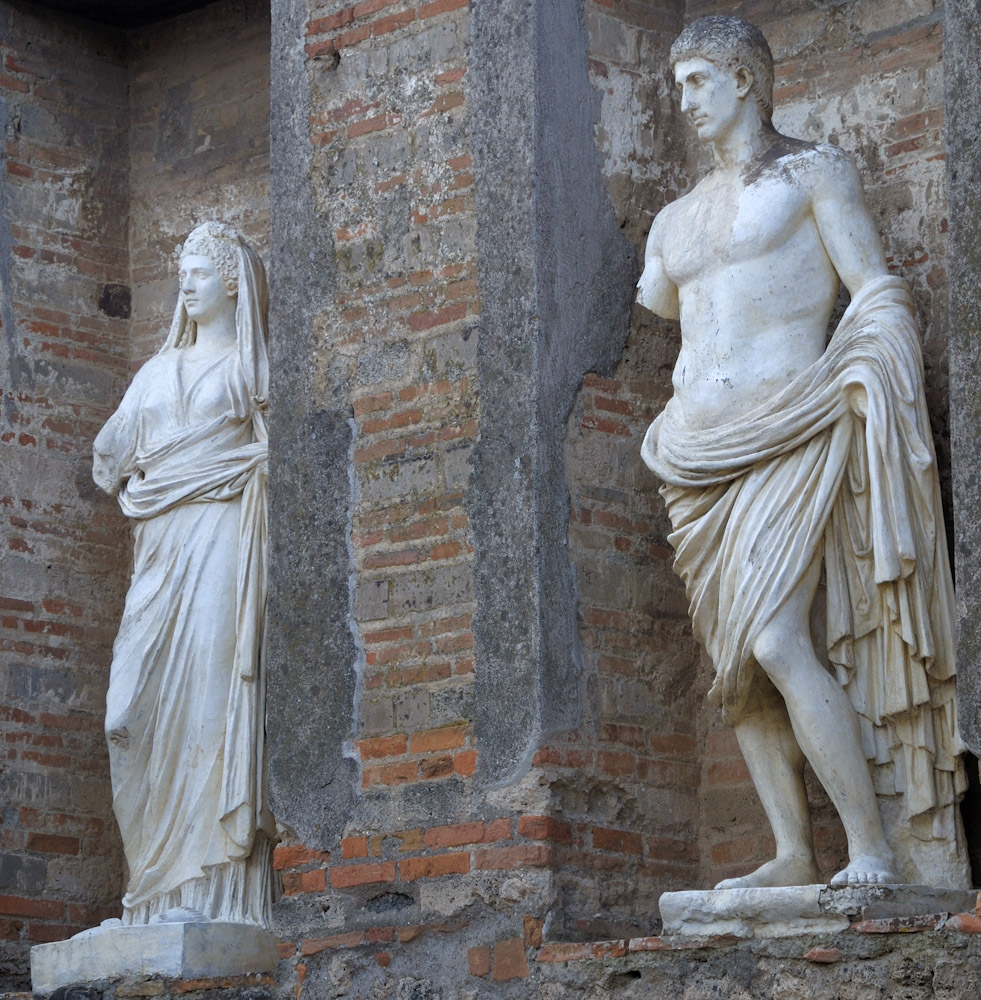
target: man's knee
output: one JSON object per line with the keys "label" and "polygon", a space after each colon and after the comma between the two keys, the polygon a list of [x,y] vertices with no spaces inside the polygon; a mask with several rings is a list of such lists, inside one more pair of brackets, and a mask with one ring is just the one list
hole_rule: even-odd
{"label": "man's knee", "polygon": [[770,625],[764,628],[753,643],[753,654],[758,663],[779,691],[784,683],[788,680],[798,653],[799,639],[789,629]]}

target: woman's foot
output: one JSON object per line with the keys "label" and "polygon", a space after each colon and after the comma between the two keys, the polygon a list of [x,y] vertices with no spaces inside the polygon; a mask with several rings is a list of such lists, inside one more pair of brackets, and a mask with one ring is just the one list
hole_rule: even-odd
{"label": "woman's foot", "polygon": [[183,906],[177,906],[152,916],[148,922],[152,924],[159,923],[189,923],[208,922],[209,918],[199,910]]}

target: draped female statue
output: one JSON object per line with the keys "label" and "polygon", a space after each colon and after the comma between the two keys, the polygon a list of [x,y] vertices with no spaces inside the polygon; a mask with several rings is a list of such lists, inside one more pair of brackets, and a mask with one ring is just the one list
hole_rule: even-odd
{"label": "draped female statue", "polygon": [[275,826],[265,800],[263,766],[264,682],[261,652],[266,598],[267,362],[267,291],[263,263],[237,232],[218,222],[205,222],[188,236],[181,255],[179,300],[166,342],[141,370],[94,443],[94,479],[101,488],[114,495],[134,526],[134,568],[112,661],[106,716],[114,805],[129,868],[122,924],[210,919],[270,926],[272,884],[270,851]]}

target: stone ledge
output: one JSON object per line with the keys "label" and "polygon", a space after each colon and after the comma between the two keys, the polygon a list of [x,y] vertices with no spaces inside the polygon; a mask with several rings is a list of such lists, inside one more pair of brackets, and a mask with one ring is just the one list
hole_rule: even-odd
{"label": "stone ledge", "polygon": [[[937,932],[945,939],[957,934],[981,935],[981,895],[975,890],[954,890],[917,886],[886,886],[834,889],[825,886],[795,887],[819,892],[794,891],[783,897],[782,912],[793,912],[793,904],[805,904],[805,917],[816,909],[819,916],[809,923],[804,919],[801,928],[780,933],[747,933],[715,932],[712,927],[737,924],[734,912],[759,914],[767,896],[736,899],[733,894],[788,893],[785,889],[712,891],[699,893],[665,893],[664,896],[728,896],[728,904],[717,900],[714,912],[709,900],[704,909],[712,919],[697,925],[702,932],[671,932],[665,915],[666,932],[659,936],[584,942],[551,942],[538,949],[537,963],[550,964],[602,961],[653,952],[677,952],[724,948],[745,942],[749,938],[795,938],[809,942],[819,936],[844,942],[859,934],[907,934],[915,932]],[[843,953],[839,949],[816,946],[799,956],[815,963],[837,962]],[[679,913],[699,913],[694,907],[685,910],[685,899],[674,908],[670,899],[668,909],[674,920]],[[970,911],[933,910],[943,903],[951,905],[973,903]],[[715,918],[718,913],[728,914],[722,919]],[[826,917],[831,921],[827,927],[822,922]],[[925,908],[930,912],[908,912]]]}
{"label": "stone ledge", "polygon": [[223,997],[229,1000],[284,1000],[277,989],[274,975],[254,973],[250,975],[217,977],[190,980],[178,979],[125,979],[113,982],[104,981],[60,987],[52,993],[42,995],[30,992],[0,992],[0,1000],[141,1000],[148,997],[157,1000],[218,1000]]}
{"label": "stone ledge", "polygon": [[666,938],[674,935],[708,937],[731,935],[739,938],[792,936],[811,933],[834,933],[852,928],[866,933],[888,933],[940,929],[952,915],[977,916],[978,893],[974,890],[958,890],[925,886],[896,885],[835,888],[816,884],[807,886],[672,892],[662,894],[659,905]]}
{"label": "stone ledge", "polygon": [[182,992],[205,988],[194,983],[275,970],[278,960],[275,938],[271,933],[256,926],[223,922],[162,923],[139,926],[95,928],[64,941],[35,946],[31,951],[31,974],[35,993],[41,995],[75,984],[118,981],[179,980],[192,984]]}

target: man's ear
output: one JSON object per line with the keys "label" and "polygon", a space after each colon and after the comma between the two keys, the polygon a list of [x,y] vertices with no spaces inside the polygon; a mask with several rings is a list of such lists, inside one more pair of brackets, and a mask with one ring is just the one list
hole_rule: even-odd
{"label": "man's ear", "polygon": [[751,71],[745,66],[739,66],[734,73],[737,89],[737,95],[741,98],[745,97],[750,92],[753,82],[753,76]]}

